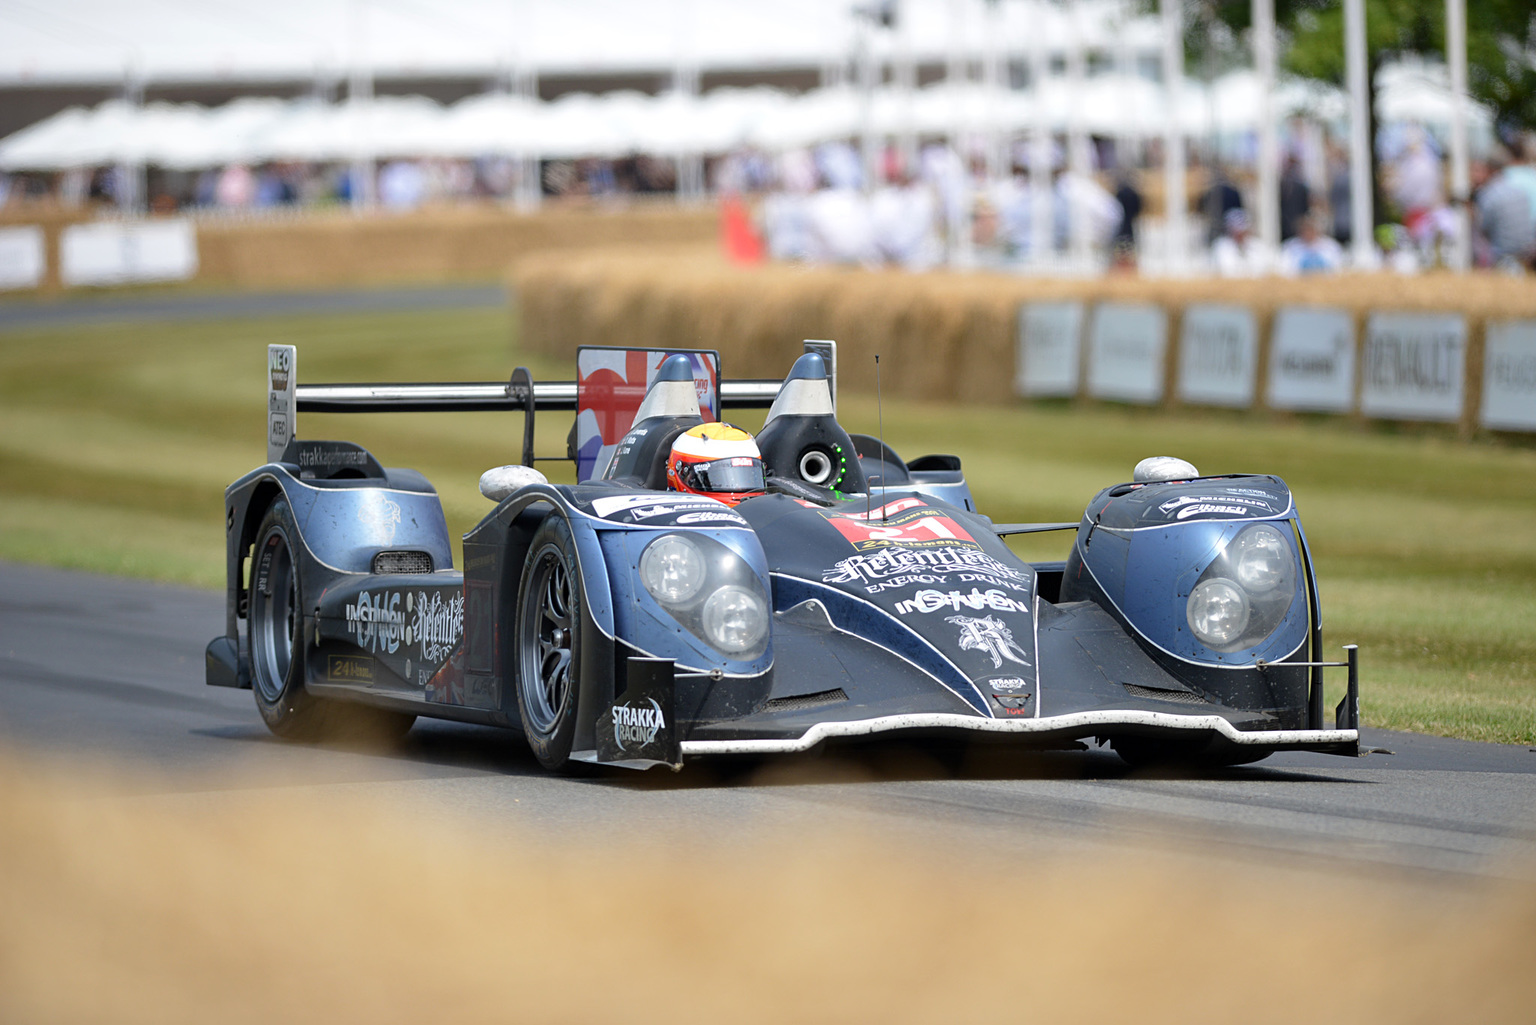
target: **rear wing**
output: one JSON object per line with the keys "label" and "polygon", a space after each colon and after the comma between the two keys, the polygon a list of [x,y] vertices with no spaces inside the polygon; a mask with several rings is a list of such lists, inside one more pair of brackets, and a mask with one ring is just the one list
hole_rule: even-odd
{"label": "rear wing", "polygon": [[[296,346],[269,344],[268,461],[278,462],[297,435],[296,422],[298,412],[356,413],[415,412],[521,411],[525,414],[521,463],[531,467],[535,461],[576,461],[579,448],[574,432],[566,457],[534,457],[535,417],[538,411],[582,411],[592,396],[581,381],[535,381],[527,367],[517,367],[506,381],[484,382],[298,384]],[[722,409],[765,409],[771,406],[783,382],[777,379],[721,380],[718,375],[718,354],[713,354],[717,404]],[[805,352],[818,352],[826,360],[835,403],[836,345],[832,340],[805,340]],[[617,350],[646,356],[701,352],[701,350],[671,349],[667,350]],[[660,359],[647,360],[647,379],[636,387],[642,396]],[[624,423],[620,430],[621,436],[633,423]]]}

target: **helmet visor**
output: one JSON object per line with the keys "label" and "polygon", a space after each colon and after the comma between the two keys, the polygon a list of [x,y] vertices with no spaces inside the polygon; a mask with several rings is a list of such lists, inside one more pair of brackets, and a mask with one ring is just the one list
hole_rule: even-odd
{"label": "helmet visor", "polygon": [[701,463],[681,463],[678,468],[680,479],[691,490],[707,493],[741,493],[765,490],[764,465],[760,459],[742,456],[725,458]]}

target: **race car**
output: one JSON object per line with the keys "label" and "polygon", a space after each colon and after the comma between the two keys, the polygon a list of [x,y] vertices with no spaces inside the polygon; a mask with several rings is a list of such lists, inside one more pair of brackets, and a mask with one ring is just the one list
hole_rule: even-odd
{"label": "race car", "polygon": [[[998,524],[976,508],[958,457],[934,454],[906,462],[877,437],[848,433],[835,416],[835,345],[811,342],[783,381],[720,381],[717,352],[582,349],[576,382],[537,382],[521,367],[504,384],[299,386],[293,347],[269,347],[269,460],[225,489],[228,573],[226,632],[207,645],[207,683],[252,689],[263,720],[279,737],[400,736],[422,715],[521,730],[539,762],[555,771],[586,761],[644,769],[710,756],[802,752],[828,741],[896,735],[984,740],[1048,749],[1106,743],[1133,765],[1166,759],[1220,766],[1255,761],[1279,750],[1359,754],[1357,649],[1340,662],[1323,662],[1316,579],[1291,492],[1279,477],[1250,474],[1203,476],[1181,459],[1144,459],[1129,481],[1103,489],[1074,523]],[[417,471],[385,467],[357,444],[295,438],[298,411],[520,409],[526,417],[522,463],[488,469],[479,488],[495,505],[465,537],[458,569],[437,493]],[[667,457],[678,437],[733,406],[770,407],[756,440],[766,472],[759,489],[735,504],[666,487]],[[552,484],[535,466],[532,441],[537,411],[577,410],[567,456],[577,464],[576,484]],[[1063,562],[1029,563],[1008,548],[1008,535],[1057,530],[1074,532]],[[1345,697],[1325,722],[1323,669],[1347,668]]]}

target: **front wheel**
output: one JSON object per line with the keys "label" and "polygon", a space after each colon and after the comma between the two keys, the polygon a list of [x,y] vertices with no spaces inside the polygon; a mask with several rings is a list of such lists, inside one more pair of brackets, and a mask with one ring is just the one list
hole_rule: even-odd
{"label": "front wheel", "polygon": [[259,713],[273,735],[292,740],[348,739],[389,742],[403,736],[415,720],[413,715],[314,697],[304,686],[305,639],[303,633],[303,591],[295,544],[299,536],[286,500],[279,499],[271,504],[257,532],[249,605],[249,631],[253,692]]}
{"label": "front wheel", "polygon": [[518,707],[527,741],[540,764],[555,771],[568,767],[578,719],[582,621],[581,582],[570,528],[563,518],[552,514],[545,519],[534,535],[519,585],[516,627],[516,670]]}

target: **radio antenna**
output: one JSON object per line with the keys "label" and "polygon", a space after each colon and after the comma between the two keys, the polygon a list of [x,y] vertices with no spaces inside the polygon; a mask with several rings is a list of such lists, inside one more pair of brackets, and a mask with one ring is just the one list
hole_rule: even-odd
{"label": "radio antenna", "polygon": [[[880,462],[882,469],[880,476],[880,483],[882,494],[882,521],[886,520],[886,506],[884,494],[886,489],[885,479],[885,468],[886,462],[884,458],[886,449],[883,437],[883,407],[880,378],[880,354],[875,354],[875,368],[877,388],[877,417],[880,445]],[[866,522],[870,517],[867,511]]]}

